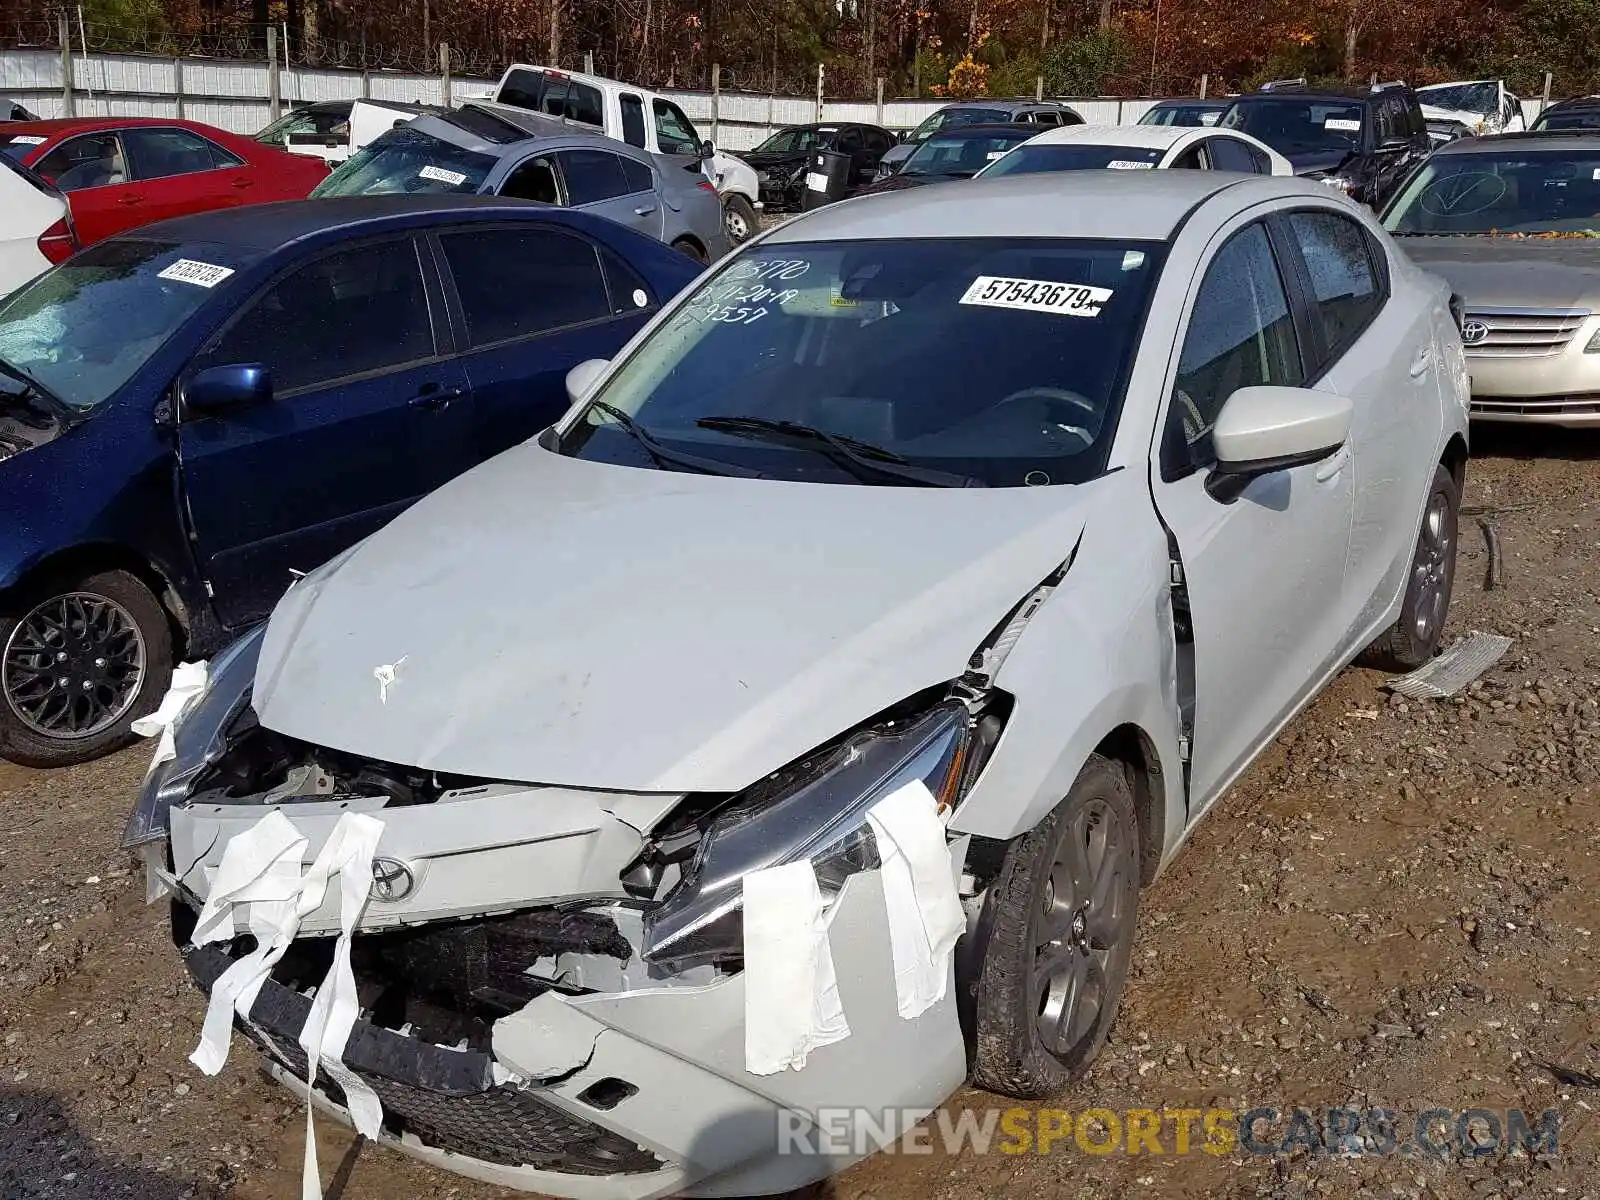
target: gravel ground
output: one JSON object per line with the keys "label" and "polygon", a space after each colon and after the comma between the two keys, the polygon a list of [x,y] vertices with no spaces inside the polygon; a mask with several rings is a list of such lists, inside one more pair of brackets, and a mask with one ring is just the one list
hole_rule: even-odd
{"label": "gravel ground", "polygon": [[[1511,634],[1515,647],[1465,698],[1443,703],[1391,702],[1377,673],[1350,669],[1286,732],[1204,822],[1173,869],[1144,896],[1133,973],[1114,1039],[1090,1074],[1058,1102],[1065,1108],[1319,1106],[1559,1109],[1560,1154],[1459,1159],[1214,1156],[1138,1155],[876,1156],[824,1188],[839,1200],[901,1200],[1043,1193],[1055,1196],[1599,1197],[1600,995],[1593,963],[1600,922],[1595,814],[1600,785],[1600,439],[1574,433],[1523,435],[1479,432],[1465,503],[1497,508],[1505,574],[1499,590],[1481,590],[1488,560],[1474,519],[1464,518],[1452,627]],[[298,1195],[302,1110],[256,1073],[250,1048],[238,1043],[227,1071],[209,1080],[185,1062],[198,1037],[202,1005],[116,839],[150,751],[145,746],[86,767],[46,774],[0,763],[0,1197],[277,1200]],[[482,1200],[508,1195],[368,1147],[350,1173],[346,1200],[400,1197]],[[351,1140],[325,1123],[320,1140],[326,1179]],[[983,1109],[991,1099],[963,1090],[946,1107]],[[1564,1082],[1542,1063],[1569,1068]]]}

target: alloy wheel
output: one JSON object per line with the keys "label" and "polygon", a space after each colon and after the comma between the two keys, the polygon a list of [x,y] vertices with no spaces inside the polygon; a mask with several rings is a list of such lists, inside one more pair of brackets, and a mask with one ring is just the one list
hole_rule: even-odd
{"label": "alloy wheel", "polygon": [[1453,531],[1451,527],[1449,498],[1437,490],[1430,498],[1422,526],[1412,573],[1412,587],[1414,599],[1414,633],[1419,642],[1430,645],[1443,620],[1454,544]]}
{"label": "alloy wheel", "polygon": [[87,739],[113,726],[126,715],[140,692],[147,666],[146,639],[128,610],[114,600],[90,592],[71,592],[47,598],[20,619],[7,639],[0,662],[0,687],[12,712],[31,731],[49,738],[65,740]]}

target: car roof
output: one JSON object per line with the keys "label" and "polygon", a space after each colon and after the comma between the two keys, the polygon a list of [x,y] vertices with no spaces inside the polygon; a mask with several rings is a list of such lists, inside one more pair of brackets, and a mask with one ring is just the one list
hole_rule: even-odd
{"label": "car roof", "polygon": [[1005,109],[1014,110],[1026,108],[1062,108],[1067,106],[1054,101],[1036,101],[1028,99],[1016,99],[976,99],[953,102],[944,106],[939,111],[963,109]]}
{"label": "car roof", "polygon": [[982,237],[1101,238],[1129,241],[1167,240],[1195,207],[1228,188],[1249,187],[1252,201],[1282,196],[1329,197],[1325,184],[1286,177],[1251,176],[1209,171],[1164,171],[1132,172],[1111,170],[998,176],[942,186],[905,189],[846,200],[801,215],[764,236],[764,243],[890,239]]}
{"label": "car roof", "polygon": [[1386,93],[1364,88],[1314,87],[1285,86],[1276,88],[1245,93],[1232,99],[1232,103],[1332,100],[1344,102],[1363,102]]}
{"label": "car roof", "polygon": [[499,219],[528,219],[533,214],[558,223],[584,224],[570,218],[585,216],[552,206],[492,196],[416,193],[322,198],[311,201],[288,201],[212,210],[146,225],[118,236],[130,240],[158,239],[175,242],[207,242],[267,253],[319,234],[361,226],[371,233],[421,223],[421,219],[433,216],[478,220]]}
{"label": "car roof", "polygon": [[1567,98],[1553,102],[1542,111],[1547,112],[1556,109],[1579,108],[1600,106],[1600,95],[1586,95]]}
{"label": "car roof", "polygon": [[1053,128],[1032,140],[1037,144],[1057,144],[1068,143],[1115,146],[1156,150],[1165,150],[1184,140],[1209,135],[1215,131],[1216,126],[1120,125],[1086,125]]}
{"label": "car roof", "polygon": [[1436,150],[1436,154],[1463,155],[1496,153],[1514,148],[1518,150],[1534,150],[1600,152],[1600,130],[1592,129],[1544,130],[1522,131],[1485,137],[1466,138],[1447,143]]}
{"label": "car roof", "polygon": [[4,128],[8,136],[19,133],[55,137],[78,133],[138,127],[179,127],[210,137],[218,135],[229,136],[228,132],[204,123],[174,118],[101,116],[97,117],[47,119],[27,122],[6,122]]}
{"label": "car roof", "polygon": [[[499,158],[514,153],[525,153],[530,143],[549,144],[554,148],[591,145],[650,166],[656,166],[655,156],[627,143],[606,137],[591,126],[511,106],[474,102],[459,109],[425,114],[416,118],[406,128],[439,137],[465,149]],[[501,123],[510,135],[503,141],[490,139],[469,125],[464,117],[474,110]]]}
{"label": "car roof", "polygon": [[1151,110],[1178,107],[1211,107],[1224,108],[1230,104],[1235,97],[1192,97],[1188,98],[1169,98],[1158,101],[1151,105]]}
{"label": "car roof", "polygon": [[1035,124],[1019,122],[985,122],[960,125],[939,130],[932,136],[941,139],[979,138],[1003,133],[1024,132],[1035,135],[1043,128]]}

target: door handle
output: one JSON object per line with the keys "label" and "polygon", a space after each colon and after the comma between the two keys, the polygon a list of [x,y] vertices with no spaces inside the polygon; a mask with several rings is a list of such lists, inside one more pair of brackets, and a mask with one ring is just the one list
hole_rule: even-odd
{"label": "door handle", "polygon": [[1432,360],[1431,350],[1424,348],[1413,361],[1409,370],[1410,378],[1418,379],[1425,375],[1430,369]]}
{"label": "door handle", "polygon": [[1338,476],[1350,459],[1350,452],[1348,446],[1343,446],[1334,455],[1317,465],[1314,478],[1319,482],[1325,482],[1333,479]]}
{"label": "door handle", "polygon": [[238,178],[233,181],[231,186],[237,189],[241,189],[253,186],[254,180],[250,178]]}
{"label": "door handle", "polygon": [[409,407],[429,412],[441,412],[447,409],[453,401],[464,394],[460,387],[442,388],[436,384],[425,385],[408,402]]}
{"label": "door handle", "polygon": [[136,195],[129,195],[119,199],[118,204],[128,206],[140,204],[144,202],[144,197]]}
{"label": "door handle", "polygon": [[635,215],[641,217],[650,215],[656,211],[656,206],[651,205],[647,206],[636,207],[634,210]]}

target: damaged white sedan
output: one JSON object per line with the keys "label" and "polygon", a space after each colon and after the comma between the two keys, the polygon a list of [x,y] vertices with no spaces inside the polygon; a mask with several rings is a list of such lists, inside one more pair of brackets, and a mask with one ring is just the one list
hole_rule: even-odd
{"label": "damaged white sedan", "polygon": [[977,181],[953,204],[934,188],[837,204],[783,225],[709,272],[618,355],[573,370],[574,409],[553,429],[453,482],[287,592],[266,628],[211,663],[208,685],[168,732],[128,831],[173,902],[175,939],[213,1007],[196,1063],[219,1069],[234,1025],[290,1084],[316,1068],[314,1101],[420,1159],[505,1186],[576,1198],[779,1193],[837,1171],[939,1104],[965,1080],[1013,1097],[1049,1097],[1090,1064],[1116,1017],[1139,898],[1225,787],[1338,670],[1361,653],[1389,667],[1417,666],[1436,651],[1450,596],[1467,431],[1468,378],[1446,286],[1409,264],[1366,212],[1314,182],[1202,172],[1088,172]]}

